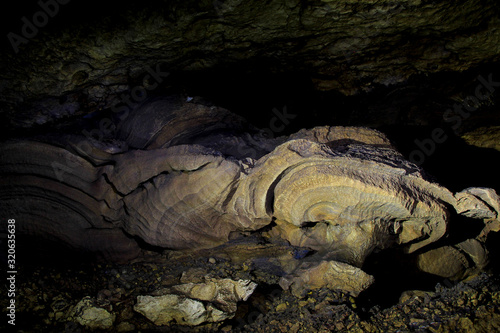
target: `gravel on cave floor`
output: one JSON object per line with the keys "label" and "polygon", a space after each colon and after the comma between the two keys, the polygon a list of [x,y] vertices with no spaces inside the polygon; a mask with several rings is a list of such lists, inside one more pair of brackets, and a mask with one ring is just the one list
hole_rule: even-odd
{"label": "gravel on cave floor", "polygon": [[[366,308],[357,299],[343,292],[321,289],[310,292],[302,300],[279,288],[277,276],[253,270],[246,265],[227,259],[190,256],[179,257],[174,260],[164,255],[152,255],[147,259],[123,265],[90,263],[59,266],[19,266],[16,284],[16,332],[89,332],[92,331],[68,319],[68,311],[86,295],[96,299],[97,305],[116,315],[113,332],[284,332],[288,333],[309,332],[500,332],[500,284],[496,273],[483,273],[460,283],[437,284],[433,290],[407,293],[404,301],[385,308],[376,305]],[[133,310],[137,295],[146,295],[165,286],[177,284],[182,273],[191,268],[199,268],[215,277],[221,277],[251,279],[260,285],[246,302],[239,303],[236,315],[233,319],[220,323],[189,327],[176,325],[156,327],[146,318]],[[2,332],[8,325],[5,317],[0,326]],[[3,309],[7,307],[7,299],[2,298],[0,302]]]}

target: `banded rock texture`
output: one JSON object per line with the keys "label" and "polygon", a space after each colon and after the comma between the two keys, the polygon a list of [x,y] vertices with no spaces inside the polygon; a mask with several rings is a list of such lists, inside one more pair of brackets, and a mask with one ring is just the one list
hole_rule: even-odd
{"label": "banded rock texture", "polygon": [[223,109],[163,99],[157,99],[143,104],[123,122],[117,137],[112,139],[117,148],[76,135],[69,135],[3,142],[0,148],[1,199],[0,208],[7,216],[16,216],[20,232],[58,241],[78,250],[93,252],[112,260],[126,260],[137,256],[139,249],[135,237],[153,246],[178,250],[208,248],[226,242],[233,233],[256,231],[267,225],[273,226],[267,232],[270,238],[279,237],[296,246],[307,247],[319,252],[326,258],[361,267],[365,259],[374,249],[402,245],[412,252],[438,240],[446,233],[451,214],[459,213],[474,218],[498,220],[499,198],[493,190],[473,188],[455,195],[441,186],[425,179],[422,170],[404,159],[381,132],[365,128],[324,126],[301,131],[288,137],[266,139],[262,132],[247,126],[243,120]]}

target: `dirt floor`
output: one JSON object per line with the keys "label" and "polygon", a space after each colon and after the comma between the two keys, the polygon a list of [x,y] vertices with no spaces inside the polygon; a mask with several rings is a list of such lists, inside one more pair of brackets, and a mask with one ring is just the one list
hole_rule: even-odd
{"label": "dirt floor", "polygon": [[[97,307],[103,308],[115,315],[113,328],[106,332],[283,332],[289,333],[309,332],[500,332],[500,284],[497,273],[482,273],[463,281],[434,280],[427,283],[425,290],[404,290],[404,282],[398,285],[380,282],[384,275],[375,276],[379,281],[374,288],[354,297],[344,292],[321,289],[310,291],[305,297],[298,299],[289,292],[282,290],[278,284],[280,271],[271,258],[288,253],[298,259],[297,253],[288,247],[246,243],[233,245],[231,249],[223,248],[194,253],[160,252],[145,251],[140,259],[127,264],[110,264],[72,261],[61,265],[31,262],[27,265],[19,266],[16,282],[16,326],[8,325],[5,319],[0,324],[0,329],[21,332],[98,332],[104,330],[92,330],[78,324],[70,314],[75,305],[86,296],[90,296]],[[174,324],[158,327],[142,315],[132,310],[138,295],[147,295],[160,288],[178,284],[183,273],[188,271],[217,278],[249,279],[257,283],[258,287],[247,301],[239,303],[235,318],[220,323],[188,327]],[[7,299],[1,299],[2,309],[7,307]]]}

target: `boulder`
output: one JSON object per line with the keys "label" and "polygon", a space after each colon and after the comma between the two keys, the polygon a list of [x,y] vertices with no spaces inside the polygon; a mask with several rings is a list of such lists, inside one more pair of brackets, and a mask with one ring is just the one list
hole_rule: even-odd
{"label": "boulder", "polygon": [[335,261],[323,261],[319,262],[303,262],[293,273],[281,278],[279,283],[282,288],[286,290],[290,290],[296,297],[303,297],[308,291],[320,288],[326,288],[334,290],[340,290],[351,293],[356,296],[362,291],[369,287],[374,281],[373,276],[367,274],[360,269],[344,263]]}
{"label": "boulder", "polygon": [[154,295],[138,296],[134,310],[142,314],[157,325],[165,325],[173,321],[182,325],[197,325],[207,322],[219,322],[233,317],[237,309],[237,302],[242,301],[246,301],[258,285],[248,280],[242,280],[236,281],[229,279],[212,279],[204,283],[190,283],[178,285],[157,291]]}
{"label": "boulder", "polygon": [[81,325],[91,329],[100,329],[104,330],[111,329],[113,326],[115,318],[115,315],[107,311],[106,309],[95,306],[95,300],[89,296],[85,296],[72,310],[69,319],[77,322]]}

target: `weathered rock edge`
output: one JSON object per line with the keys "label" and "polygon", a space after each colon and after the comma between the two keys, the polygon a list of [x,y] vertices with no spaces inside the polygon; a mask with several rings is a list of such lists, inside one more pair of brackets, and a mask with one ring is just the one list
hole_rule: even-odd
{"label": "weathered rock edge", "polygon": [[[269,236],[282,238],[295,246],[307,247],[330,259],[359,267],[374,249],[403,245],[410,253],[438,240],[446,233],[451,213],[487,221],[483,239],[490,230],[497,230],[500,199],[492,189],[471,188],[454,195],[445,188],[426,179],[422,170],[399,154],[382,133],[368,128],[324,126],[301,131],[288,137],[266,139],[261,132],[245,132],[231,128],[230,113],[226,110],[187,103],[172,107],[168,100],[156,100],[139,108],[127,121],[131,124],[144,113],[148,113],[151,121],[123,127],[117,139],[122,139],[130,147],[111,154],[104,144],[73,135],[58,139],[17,140],[0,144],[0,210],[17,219],[17,232],[57,241],[82,251],[92,252],[113,260],[127,260],[137,256],[140,248],[132,236],[138,237],[150,245],[177,250],[209,248],[227,242],[231,235],[258,230],[274,221],[276,225],[269,232]],[[203,127],[207,119],[220,125]],[[188,121],[190,115],[196,116],[192,122]],[[472,253],[477,256],[478,250],[472,249]]]}

